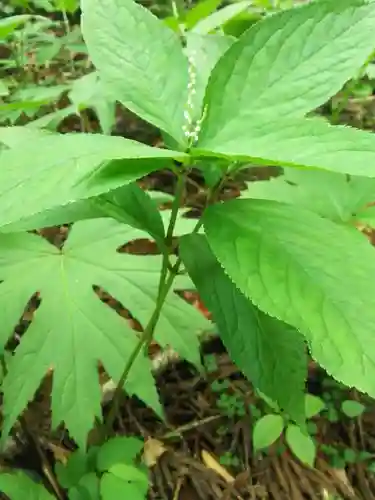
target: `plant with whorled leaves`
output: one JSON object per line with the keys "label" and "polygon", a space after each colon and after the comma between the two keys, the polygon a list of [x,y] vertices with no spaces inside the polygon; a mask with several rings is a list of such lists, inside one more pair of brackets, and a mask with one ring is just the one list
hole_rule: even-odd
{"label": "plant with whorled leaves", "polygon": [[[189,286],[191,279],[217,324],[220,335],[235,363],[260,391],[276,402],[302,430],[305,424],[304,391],[307,346],[314,359],[339,381],[375,396],[374,294],[371,277],[375,272],[375,253],[364,236],[354,229],[375,193],[375,137],[370,133],[334,125],[307,114],[332,97],[366,62],[373,50],[372,39],[375,4],[369,0],[321,0],[269,16],[246,31],[238,40],[228,36],[187,34],[185,48],[176,34],[134,0],[82,0],[82,28],[91,58],[107,94],[162,131],[167,149],[159,149],[122,138],[87,134],[47,135],[36,133],[17,128],[0,131],[0,139],[11,147],[1,153],[0,190],[0,292],[3,309],[1,342],[4,346],[31,295],[39,290],[42,303],[8,365],[4,384],[4,437],[8,434],[50,367],[53,371],[52,410],[54,426],[62,421],[82,448],[96,417],[101,419],[100,390],[97,375],[98,361],[119,385],[106,427],[111,427],[122,388],[139,397],[162,416],[162,410],[144,349],[154,337],[162,345],[172,345],[181,355],[199,366],[199,341],[192,331],[206,327],[206,322],[193,312],[173,291]],[[221,203],[214,202],[226,177],[247,163],[285,166],[284,176],[270,182],[251,185],[243,198]],[[180,227],[179,208],[187,176],[196,163],[205,175],[205,165],[210,165],[208,207],[194,227]],[[177,175],[176,193],[167,224],[151,198],[133,182],[140,177],[167,166]],[[137,338],[124,321],[98,299],[92,286],[98,285],[124,304],[140,322],[144,332]],[[161,256],[143,257],[117,253],[118,246],[147,234],[158,244]],[[62,250],[26,230],[75,222]],[[179,257],[175,256],[175,236],[179,236]]]}

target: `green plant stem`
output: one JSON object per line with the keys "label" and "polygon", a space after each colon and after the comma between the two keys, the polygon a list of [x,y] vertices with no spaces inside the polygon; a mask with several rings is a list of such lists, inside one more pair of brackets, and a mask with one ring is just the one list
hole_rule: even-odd
{"label": "green plant stem", "polygon": [[[71,30],[69,21],[66,10],[63,8],[61,11],[63,19],[64,29],[66,38],[67,37],[69,37],[71,33]],[[75,72],[74,64],[71,52],[69,51],[69,63],[71,72],[71,76],[73,77]]]}
{"label": "green plant stem", "polygon": [[[104,440],[110,435],[113,430],[114,422],[119,412],[119,407],[124,384],[128,378],[131,370],[138,357],[143,349],[147,350],[153,338],[154,331],[160,316],[165,301],[168,294],[172,287],[174,280],[179,273],[182,261],[179,256],[172,268],[170,266],[169,257],[173,244],[173,235],[181,203],[186,182],[187,172],[186,168],[177,173],[178,177],[175,198],[172,207],[171,215],[165,240],[166,242],[166,249],[163,254],[162,268],[160,278],[158,295],[155,308],[147,325],[141,335],[138,342],[130,356],[126,364],[123,372],[116,386],[111,405],[105,424],[102,439]],[[215,201],[227,176],[224,174],[221,180],[218,184],[210,193],[207,199],[206,207]],[[192,233],[197,233],[203,224],[202,216],[198,221]]]}
{"label": "green plant stem", "polygon": [[123,387],[135,362],[143,349],[148,347],[152,340],[154,331],[160,315],[165,300],[172,286],[174,279],[178,273],[180,263],[177,261],[175,265],[170,269],[169,257],[173,242],[173,235],[184,190],[186,177],[186,170],[178,172],[176,191],[175,198],[173,202],[170,219],[165,240],[166,244],[164,250],[158,291],[158,295],[155,308],[147,325],[142,333],[136,346],[129,358],[115,390],[113,397],[111,406],[105,424],[104,440],[112,431],[115,419],[119,412],[119,408]]}
{"label": "green plant stem", "polygon": [[177,21],[180,38],[184,41],[185,39],[185,27],[181,20],[181,10],[183,14],[183,2],[179,1],[178,3],[176,0],[171,0],[171,5],[173,16],[176,20]]}
{"label": "green plant stem", "polygon": [[155,309],[135,348],[131,354],[125,367],[121,377],[116,387],[112,401],[112,403],[105,425],[105,438],[112,432],[114,422],[116,417],[119,413],[119,406],[123,387],[135,362],[143,349],[148,347],[152,340],[154,331],[160,315],[165,300],[172,286],[174,280],[178,272],[179,266],[175,265],[169,275],[168,278],[162,287],[158,297]]}
{"label": "green plant stem", "polygon": [[166,280],[167,276],[168,270],[170,270],[170,264],[169,259],[170,255],[173,251],[173,235],[178,216],[178,212],[182,202],[186,181],[187,176],[187,172],[179,170],[177,173],[177,183],[175,193],[175,197],[172,204],[171,215],[168,226],[165,241],[165,248],[161,249],[163,254],[162,269],[159,283],[158,296],[160,296],[161,292]]}

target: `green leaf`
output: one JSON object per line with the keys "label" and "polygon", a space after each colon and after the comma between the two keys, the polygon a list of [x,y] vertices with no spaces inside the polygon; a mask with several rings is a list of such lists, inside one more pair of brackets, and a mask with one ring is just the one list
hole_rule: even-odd
{"label": "green leaf", "polygon": [[[324,103],[343,86],[363,64],[374,48],[369,39],[372,35],[375,16],[375,4],[369,4],[360,0],[326,0],[322,2],[313,2],[269,16],[252,26],[224,55],[213,70],[206,96],[207,114],[201,133],[202,144],[214,143],[220,144],[219,137],[238,123],[250,124],[255,121],[253,115],[262,115],[265,121],[279,116],[283,118],[300,117]],[[247,141],[251,145],[251,137]]]}
{"label": "green leaf", "polygon": [[364,413],[365,409],[366,409],[364,405],[359,402],[352,400],[346,400],[342,402],[341,409],[344,414],[350,418],[355,418],[360,416]]}
{"label": "green leaf", "polygon": [[136,114],[163,130],[173,137],[182,145],[186,145],[186,139],[183,134],[184,110],[188,94],[188,64],[177,35],[146,9],[132,0],[94,0],[83,0],[81,4],[82,12],[82,29],[91,59],[99,72],[102,81],[110,96],[119,101]]}
{"label": "green leaf", "polygon": [[94,472],[90,472],[82,477],[77,486],[70,488],[68,494],[69,500],[100,500],[100,480]]}
{"label": "green leaf", "polygon": [[222,26],[227,22],[239,14],[245,11],[252,3],[253,1],[245,0],[243,1],[238,1],[232,4],[226,6],[214,12],[207,17],[201,20],[195,24],[191,31],[194,33],[205,35],[210,33],[214,31]]}
{"label": "green leaf", "polygon": [[18,89],[15,94],[12,95],[12,100],[17,101],[25,101],[25,103],[36,103],[39,105],[48,105],[61,98],[62,94],[70,88],[70,86],[66,84],[59,85],[48,86],[32,85],[26,87]]}
{"label": "green leaf", "polygon": [[116,463],[110,468],[109,472],[114,475],[129,482],[136,483],[140,489],[144,488],[146,493],[148,489],[148,478],[147,474],[139,468],[132,465],[121,463]]}
{"label": "green leaf", "polygon": [[262,417],[255,423],[253,431],[253,446],[255,451],[259,451],[272,445],[281,435],[283,431],[284,427],[284,420],[280,415],[270,414]]}
{"label": "green leaf", "polygon": [[[16,232],[25,231],[71,223],[87,219],[111,217],[118,221],[129,225],[135,228],[147,231],[158,243],[161,249],[164,245],[163,237],[165,232],[164,227],[169,222],[170,210],[163,211],[163,219],[158,210],[154,199],[150,196],[150,192],[145,192],[134,182],[114,190],[107,194],[80,201],[61,207],[45,211],[37,215],[25,218],[19,222],[2,227],[2,232]],[[182,228],[182,219],[179,215],[177,223],[178,227]],[[190,225],[186,229],[186,233],[191,231]]]}
{"label": "green leaf", "polygon": [[218,185],[223,175],[224,170],[228,163],[224,160],[224,169],[220,162],[216,161],[202,160],[204,161],[197,161],[194,166],[202,171],[201,172],[204,177],[205,184],[209,187],[212,188]]}
{"label": "green leaf", "polygon": [[131,183],[127,185],[114,190],[109,193],[86,200],[80,201],[61,207],[45,211],[39,214],[25,218],[19,222],[2,227],[2,232],[14,232],[25,231],[65,224],[87,219],[111,217],[118,221],[139,229],[147,231],[158,243],[161,247],[165,244],[163,240],[164,234],[164,224],[156,205],[153,199],[135,183]]}
{"label": "green leaf", "polygon": [[223,156],[259,164],[317,168],[334,172],[350,174],[356,176],[375,177],[375,136],[371,133],[342,126],[331,126],[323,120],[315,118],[304,119],[296,118],[285,118],[273,120],[266,119],[262,116],[253,114],[251,118],[251,123],[240,118],[227,129],[222,128],[216,137],[211,141],[206,141],[201,135],[196,150],[192,152],[197,155],[211,155]]}
{"label": "green leaf", "polygon": [[302,423],[305,417],[304,406],[304,390],[307,367],[306,353],[302,335],[291,327],[261,312],[237,289],[226,275],[210,249],[204,236],[196,235],[187,235],[180,240],[180,254],[188,272],[206,306],[212,314],[220,335],[232,359],[254,386],[273,400],[296,420]]}
{"label": "green leaf", "polygon": [[53,112],[45,114],[39,118],[28,122],[25,127],[29,129],[44,129],[52,132],[56,132],[59,125],[66,117],[70,116],[77,115],[77,111],[75,106],[71,105]]}
{"label": "green leaf", "polygon": [[328,406],[327,419],[328,417],[329,422],[335,423],[339,421],[340,419],[340,418],[337,411],[335,407],[331,406]]}
{"label": "green leaf", "polygon": [[372,206],[366,206],[364,207],[356,213],[355,219],[359,222],[373,228],[375,227],[375,205],[370,205]]}
{"label": "green leaf", "polygon": [[25,500],[26,497],[29,500],[54,500],[55,497],[46,490],[42,484],[35,483],[28,475],[20,471],[19,472],[10,474],[6,473],[0,473],[0,491],[12,500]]}
{"label": "green leaf", "polygon": [[215,12],[217,8],[220,4],[222,0],[203,0],[198,3],[187,12],[184,20],[184,24],[187,30],[189,30],[195,26],[201,19],[208,17],[211,13]]}
{"label": "green leaf", "polygon": [[96,196],[95,198],[72,203],[72,204],[43,211],[38,214],[23,218],[17,222],[9,224],[1,228],[1,233],[10,233],[27,231],[66,224],[88,219],[101,218],[108,216],[95,204]]}
{"label": "green leaf", "polygon": [[115,100],[111,100],[106,96],[104,87],[99,77],[99,73],[95,71],[79,78],[74,81],[71,90],[68,95],[71,102],[76,108],[77,114],[83,109],[90,107],[94,109],[98,117],[103,133],[109,135],[115,123]]}
{"label": "green leaf", "polygon": [[138,483],[127,481],[116,475],[109,473],[105,473],[102,477],[100,485],[101,496],[102,500],[123,500],[124,498],[128,498],[134,500],[145,500],[147,493],[143,489],[138,487]]}
{"label": "green leaf", "polygon": [[41,16],[34,16],[27,14],[23,14],[21,15],[17,15],[6,17],[0,20],[0,40],[2,41],[6,39],[10,35],[19,27],[23,25],[34,18],[41,19],[47,19]]}
{"label": "green leaf", "polygon": [[144,443],[139,439],[132,437],[116,437],[109,440],[101,447],[97,456],[97,469],[102,472],[110,470],[112,466],[118,463],[132,464],[143,449]]}
{"label": "green leaf", "polygon": [[316,454],[316,446],[314,441],[309,435],[304,433],[298,426],[291,424],[287,426],[285,437],[288,445],[295,456],[303,463],[313,468],[315,462]]}
{"label": "green leaf", "polygon": [[74,13],[79,7],[79,1],[77,0],[55,0],[55,5],[57,9],[61,11],[65,11],[70,13]]}
{"label": "green leaf", "polygon": [[[50,135],[26,142],[23,148],[14,148],[1,152],[1,162],[3,166],[0,172],[0,226],[13,223],[48,210],[63,206],[111,191],[161,167],[168,158],[185,156],[181,154],[151,147],[126,139],[95,134],[66,134],[64,135]],[[15,199],[22,199],[22,203],[14,203]]]}
{"label": "green leaf", "polygon": [[72,453],[69,457],[66,465],[59,462],[56,463],[55,470],[56,475],[59,483],[62,487],[66,488],[70,488],[78,484],[83,476],[88,472],[87,455],[79,449]]}
{"label": "green leaf", "polygon": [[373,63],[371,64],[369,64],[366,69],[366,75],[367,75],[369,79],[374,80],[375,78],[375,64]]}
{"label": "green leaf", "polygon": [[46,131],[30,129],[26,127],[22,126],[14,126],[12,127],[0,127],[0,143],[4,144],[7,148],[12,148],[16,147],[19,143],[23,143],[27,141],[33,141],[50,133]]}
{"label": "green leaf", "polygon": [[9,94],[9,89],[7,83],[7,81],[3,79],[0,79],[0,97],[8,96]]}
{"label": "green leaf", "polygon": [[92,201],[93,205],[105,216],[109,216],[122,223],[128,224],[134,228],[147,231],[155,240],[159,245],[164,246],[164,240],[165,234],[163,222],[159,211],[155,203],[146,192],[135,183],[133,183],[96,198]]}
{"label": "green leaf", "polygon": [[276,402],[261,391],[262,390],[256,389],[256,395],[265,402],[268,407],[274,412],[276,413],[280,413],[281,411],[280,407],[279,406]]}
{"label": "green leaf", "polygon": [[264,14],[260,9],[253,8],[239,14],[224,24],[222,28],[223,32],[227,35],[231,35],[239,38],[247,30],[258,21],[263,18]]}
{"label": "green leaf", "polygon": [[343,457],[346,463],[349,464],[353,464],[357,462],[358,462],[358,454],[355,450],[348,448],[347,447],[344,451]]}
{"label": "green leaf", "polygon": [[284,168],[284,175],[265,181],[249,182],[247,190],[240,194],[242,198],[268,199],[275,200],[304,207],[336,222],[348,223],[354,218],[358,218],[357,214],[362,211],[367,204],[375,199],[375,181],[366,178],[356,177],[349,177],[345,175],[315,170],[303,170],[292,168]]}
{"label": "green leaf", "polygon": [[[116,252],[116,249],[137,238],[146,238],[148,234],[112,220],[98,219],[75,224],[61,251],[34,234],[15,233],[0,236],[0,294],[3,306],[1,343],[5,344],[22,314],[28,300],[34,292],[39,291],[42,302],[32,322],[10,362],[8,374],[3,383],[5,423],[4,436],[10,430],[20,413],[31,399],[48,369],[53,367],[52,414],[54,427],[64,421],[73,438],[83,447],[87,433],[92,426],[95,417],[101,418],[101,398],[97,375],[97,365],[100,360],[105,370],[115,381],[119,380],[127,360],[139,341],[124,319],[97,298],[92,285],[100,286],[123,304],[144,327],[147,323],[155,307],[161,266],[162,256],[139,256]],[[205,328],[208,320],[172,291],[167,299],[155,332],[155,338],[160,345],[173,347],[181,356],[198,365],[200,360],[198,333]],[[140,355],[125,385],[126,391],[139,397],[161,415],[161,409],[153,378],[149,359]]]}
{"label": "green leaf", "polygon": [[320,397],[310,394],[306,394],[305,397],[305,414],[307,419],[311,418],[319,414],[322,410],[326,408],[326,406],[324,402]]}
{"label": "green leaf", "polygon": [[375,307],[371,282],[368,277],[375,275],[375,251],[360,233],[352,229],[341,226],[301,208],[296,211],[294,207],[272,201],[254,200],[234,200],[223,204],[210,207],[204,217],[204,225],[210,246],[227,273],[242,292],[262,310],[297,328],[306,337],[313,357],[331,374],[339,381],[375,396],[375,316]]}

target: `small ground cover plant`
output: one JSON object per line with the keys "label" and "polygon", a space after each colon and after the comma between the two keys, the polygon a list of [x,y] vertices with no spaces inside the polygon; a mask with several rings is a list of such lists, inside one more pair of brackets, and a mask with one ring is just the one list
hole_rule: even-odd
{"label": "small ground cover plant", "polygon": [[[74,500],[112,500],[118,497],[119,491],[122,495],[126,495],[135,500],[145,500],[148,489],[148,472],[146,467],[137,461],[143,447],[143,442],[138,439],[129,437],[116,437],[108,440],[102,447],[91,447],[88,454],[78,450],[70,455],[65,465],[57,463],[55,472],[60,486],[67,490],[69,499]],[[26,498],[34,498],[40,500],[51,500],[55,497],[44,489],[43,485],[35,483],[24,471],[16,474],[0,474],[0,489],[12,499],[19,500]]]}
{"label": "small ground cover plant", "polygon": [[[268,411],[267,414],[262,416],[256,420],[253,428],[253,446],[255,452],[268,448],[274,444],[283,434],[285,438],[285,442],[296,457],[303,463],[310,466],[314,465],[317,449],[313,436],[315,433],[314,422],[309,420],[307,429],[303,429],[289,420],[288,416],[283,415],[274,403],[272,411]],[[311,419],[320,413],[324,408],[324,403],[320,398],[310,394],[305,394],[305,414],[306,420]]]}
{"label": "small ground cover plant", "polygon": [[[4,404],[3,443],[48,371],[53,369],[52,426],[63,422],[82,452],[87,449],[87,436],[96,420],[102,422],[98,362],[117,383],[112,405],[101,430],[101,445],[112,432],[122,391],[136,395],[164,419],[146,350],[154,337],[162,346],[170,345],[201,370],[197,332],[208,324],[174,292],[193,283],[208,308],[232,359],[260,392],[279,407],[288,420],[286,438],[296,454],[306,440],[305,380],[307,371],[307,352],[337,380],[375,397],[374,293],[370,277],[375,273],[374,249],[356,228],[375,192],[375,137],[370,133],[330,124],[308,114],[333,96],[371,58],[375,3],[369,0],[320,0],[273,14],[255,24],[237,39],[227,35],[174,32],[134,0],[82,0],[82,32],[104,93],[162,131],[165,148],[155,148],[138,142],[102,134],[46,134],[35,130],[31,138],[19,127],[0,130],[0,139],[7,148],[0,155],[0,292],[3,309],[1,342],[4,349],[30,297],[38,291],[42,300],[30,326],[7,365],[3,384]],[[187,177],[197,163],[204,174],[206,164],[214,167],[206,209],[194,226],[178,230],[179,211]],[[248,163],[286,167],[284,177],[249,188],[247,197],[222,203],[216,201],[225,178]],[[134,183],[145,175],[167,166],[176,175],[176,192],[167,222],[152,199]],[[99,285],[128,308],[143,328],[138,337],[120,316],[100,301],[94,290]],[[29,230],[67,223],[74,224],[61,250]],[[117,251],[125,243],[144,236],[153,239],[159,247],[159,256],[134,256]],[[279,432],[284,429],[284,416],[268,415]],[[122,463],[120,477],[128,465]]]}

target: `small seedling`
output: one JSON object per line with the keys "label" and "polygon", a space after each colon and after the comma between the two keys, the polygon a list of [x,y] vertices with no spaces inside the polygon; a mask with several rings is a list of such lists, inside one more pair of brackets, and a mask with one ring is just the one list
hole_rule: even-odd
{"label": "small seedling", "polygon": [[311,394],[306,394],[305,397],[305,413],[306,419],[310,419],[316,416],[322,412],[326,407],[326,405],[324,401],[319,397]]}
{"label": "small seedling", "polygon": [[243,400],[239,395],[233,394],[221,393],[217,403],[218,408],[227,416],[230,418],[233,418],[237,416],[240,417],[244,416],[246,414],[245,405]]}
{"label": "small seedling", "polygon": [[[216,380],[211,383],[211,390],[218,394],[217,406],[227,418],[241,417],[246,414],[245,404],[242,397],[240,395],[227,393],[230,388],[230,381],[225,379],[223,380]],[[208,373],[211,373],[217,369],[217,361],[215,355],[205,356],[204,364]]]}
{"label": "small seedling", "polygon": [[361,462],[365,462],[374,458],[374,454],[366,451],[358,451],[351,448],[345,448],[343,449],[336,446],[331,445],[321,444],[319,447],[320,451],[326,455],[331,465],[336,468],[343,468],[349,464],[353,464]]}
{"label": "small seedling", "polygon": [[[118,437],[108,440],[102,447],[92,447],[88,453],[83,453],[79,450],[72,453],[65,465],[58,463],[55,470],[60,486],[66,490],[71,500],[112,500],[118,496],[120,491],[122,496],[127,496],[133,500],[145,500],[149,486],[148,470],[144,465],[137,463],[143,447],[143,442],[137,438]],[[30,498],[33,494],[37,499],[50,500],[56,498],[45,490],[43,486],[34,482],[24,473],[19,472],[14,474],[0,474],[0,490],[12,499],[25,498]]]}
{"label": "small seedling", "polygon": [[339,421],[340,419],[339,413],[335,407],[333,406],[329,406],[327,410],[327,417],[328,419],[331,423],[335,423]]}
{"label": "small seedling", "polygon": [[[288,418],[279,414],[270,414],[262,417],[256,421],[253,431],[253,446],[255,451],[267,448],[276,443],[283,434],[285,435],[285,442],[296,457],[303,463],[310,466],[314,465],[316,453],[316,444],[311,436],[317,434],[317,425],[311,420],[307,422],[307,428],[305,432],[298,426],[290,422]],[[313,395],[305,394],[305,413],[306,419],[310,419],[316,416],[325,409],[325,404],[322,399]],[[269,404],[269,397],[267,401]]]}
{"label": "small seedling", "polygon": [[265,448],[268,448],[278,440],[282,434],[285,424],[282,415],[270,414],[262,417],[255,423],[253,430],[253,447],[256,452]]}
{"label": "small seedling", "polygon": [[224,379],[225,380],[216,380],[211,384],[211,388],[215,393],[220,394],[226,391],[230,388],[230,383],[228,380]]}

